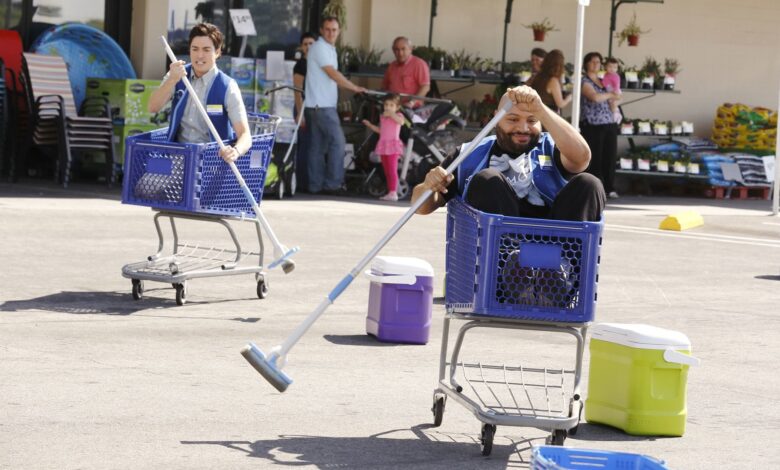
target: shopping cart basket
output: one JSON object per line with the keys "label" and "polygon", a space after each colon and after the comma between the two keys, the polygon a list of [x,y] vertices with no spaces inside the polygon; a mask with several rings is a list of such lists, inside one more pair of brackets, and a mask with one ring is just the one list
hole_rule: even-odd
{"label": "shopping cart basket", "polygon": [[[534,427],[552,432],[547,440],[549,444],[561,445],[568,434],[575,434],[581,415],[580,379],[587,327],[594,317],[600,246],[603,222],[577,222],[509,217],[479,212],[456,198],[448,204],[447,227],[446,289],[445,299],[447,312],[445,318],[439,370],[439,384],[434,393],[433,405],[434,425],[441,424],[447,398],[452,398],[467,408],[483,423],[481,436],[482,454],[489,455],[497,425]],[[573,336],[576,341],[574,364],[572,368],[552,368],[522,363],[515,365],[462,362],[460,355],[465,333],[475,328],[493,328],[561,333]],[[467,320],[459,331],[451,352],[448,348],[451,320]]]}

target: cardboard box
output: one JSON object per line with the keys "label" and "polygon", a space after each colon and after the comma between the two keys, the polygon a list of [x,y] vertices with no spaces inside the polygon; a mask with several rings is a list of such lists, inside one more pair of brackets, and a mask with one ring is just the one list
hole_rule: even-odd
{"label": "cardboard box", "polygon": [[255,85],[256,81],[255,74],[255,59],[251,58],[245,58],[231,57],[231,68],[230,75],[237,83],[243,99],[247,112],[255,112]]}
{"label": "cardboard box", "polygon": [[148,104],[151,93],[159,87],[161,81],[155,80],[87,78],[86,97],[102,96],[108,99],[113,123],[116,125],[149,126],[165,125],[168,113],[162,112],[155,115],[148,112]]}

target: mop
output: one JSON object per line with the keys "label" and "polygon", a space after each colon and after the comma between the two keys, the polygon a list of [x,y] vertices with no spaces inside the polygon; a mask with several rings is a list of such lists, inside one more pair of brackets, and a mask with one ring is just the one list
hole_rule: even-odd
{"label": "mop", "polygon": [[[282,368],[286,365],[286,357],[290,350],[301,338],[313,324],[363,270],[368,264],[395,235],[433,193],[429,188],[421,196],[356,266],[342,279],[316,308],[286,339],[282,344],[271,349],[267,357],[253,342],[248,344],[240,351],[245,359],[272,385],[280,392],[284,392],[292,382],[291,378],[283,372]],[[508,99],[504,106],[498,110],[493,118],[464,149],[460,154],[446,169],[446,174],[450,175],[487,135],[513,105]]]}
{"label": "mop", "polygon": [[[265,217],[242,176],[233,162],[228,162],[230,168],[237,179],[240,186],[247,199],[251,204],[258,220],[268,236],[271,240],[274,247],[274,256],[276,259],[268,265],[269,270],[281,264],[282,269],[286,274],[294,270],[295,266],[294,262],[288,258],[298,251],[299,247],[294,247],[289,249],[280,243]],[[218,144],[221,150],[226,147],[215,128],[192,86],[186,74],[182,79],[193,101]],[[176,62],[177,59],[168,44],[164,36],[160,36],[169,57],[172,62]]]}

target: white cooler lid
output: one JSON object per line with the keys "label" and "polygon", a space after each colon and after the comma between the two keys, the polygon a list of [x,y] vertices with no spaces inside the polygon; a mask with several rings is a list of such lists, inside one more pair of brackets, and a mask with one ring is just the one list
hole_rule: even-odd
{"label": "white cooler lid", "polygon": [[600,340],[639,349],[653,349],[664,350],[668,348],[691,351],[690,341],[686,335],[680,332],[660,328],[643,324],[598,323],[589,329],[592,339]]}
{"label": "white cooler lid", "polygon": [[409,274],[417,276],[428,276],[432,277],[434,273],[432,266],[424,260],[418,258],[408,257],[376,256],[371,264],[371,271],[376,274],[387,275],[398,275]]}

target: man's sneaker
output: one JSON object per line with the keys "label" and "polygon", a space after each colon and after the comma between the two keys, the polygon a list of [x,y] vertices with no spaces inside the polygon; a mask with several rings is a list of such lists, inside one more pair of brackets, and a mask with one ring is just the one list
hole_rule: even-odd
{"label": "man's sneaker", "polygon": [[323,189],[320,194],[326,195],[329,196],[346,196],[347,192],[343,189],[342,188],[338,188],[336,189]]}

